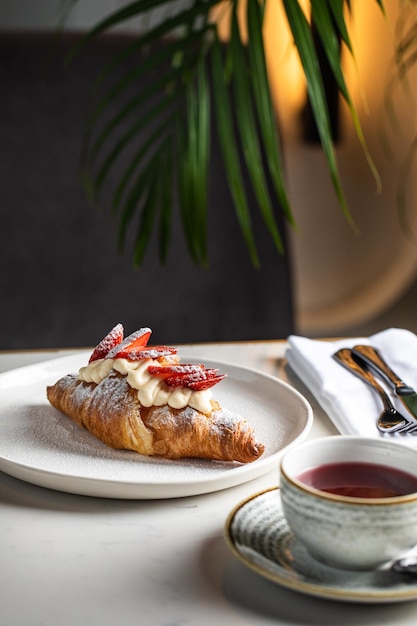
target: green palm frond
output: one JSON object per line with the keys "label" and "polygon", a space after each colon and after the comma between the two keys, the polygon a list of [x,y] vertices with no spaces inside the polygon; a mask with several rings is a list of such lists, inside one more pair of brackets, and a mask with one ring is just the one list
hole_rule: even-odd
{"label": "green palm frond", "polygon": [[[212,131],[217,129],[225,171],[239,226],[253,264],[258,267],[259,259],[248,200],[248,183],[252,189],[261,216],[278,252],[283,252],[282,234],[278,226],[277,206],[290,224],[295,225],[286,185],[285,164],[270,91],[262,32],[266,0],[246,0],[247,42],[243,35],[237,16],[238,0],[226,0],[231,9],[230,41],[220,42],[217,26],[212,17],[212,10],[221,0],[191,0],[172,14],[172,0],[138,0],[113,13],[93,28],[73,50],[72,57],[93,39],[135,17],[145,18],[156,9],[164,15],[157,25],[143,30],[100,73],[92,88],[86,123],[81,166],[85,187],[91,202],[110,206],[119,227],[119,244],[122,249],[132,239],[134,264],[140,267],[154,231],[158,237],[161,262],[167,261],[172,220],[177,218],[173,209],[178,201],[183,231],[190,255],[196,264],[207,266],[209,262],[207,239],[209,212],[209,178]],[[349,222],[353,223],[341,184],[333,143],[325,91],[310,24],[298,0],[281,0],[306,77],[309,98],[329,172],[340,204]],[[310,0],[312,18],[339,91],[347,104],[369,165],[377,177],[344,77],[341,65],[340,42],[353,54],[345,13],[350,7],[350,0]],[[108,181],[112,179],[112,190],[107,192]],[[383,1],[375,0],[383,12]]]}
{"label": "green palm frond", "polygon": [[[235,112],[240,135],[242,139],[242,149],[248,171],[262,216],[272,236],[277,249],[283,251],[283,245],[274,214],[266,179],[265,174],[264,162],[257,129],[256,111],[254,107],[255,94],[258,89],[263,90],[264,85],[253,85],[252,76],[258,76],[258,81],[262,79],[264,73],[258,73],[256,66],[253,70],[247,59],[246,48],[241,38],[235,4],[232,21],[231,40],[231,65],[233,69],[233,83],[236,105]],[[250,5],[253,0],[249,0]]]}
{"label": "green palm frond", "polygon": [[359,118],[349,93],[344,77],[340,61],[340,54],[339,37],[345,44],[352,55],[354,55],[344,16],[344,0],[311,0],[312,12],[312,17],[330,66],[337,84],[339,92],[344,99],[349,109],[350,115],[367,161],[377,183],[379,190],[381,187],[381,183],[378,171],[368,149]]}
{"label": "green palm frond", "polygon": [[197,83],[190,86],[187,93],[187,103],[185,119],[181,119],[177,130],[179,139],[177,158],[180,200],[183,228],[192,258],[195,262],[204,266],[208,266],[207,240],[207,197],[210,139],[210,106],[207,79],[203,61],[201,61],[198,70]]}
{"label": "green palm frond", "polygon": [[[184,226],[191,255],[197,263],[207,263],[206,242],[206,217],[208,142],[202,138],[208,135],[207,90],[202,88],[201,65],[207,55],[202,30],[208,30],[207,16],[210,6],[209,2],[198,8],[194,6],[169,20],[170,28],[176,28],[182,24],[185,30],[185,36],[177,36],[162,47],[158,47],[161,32],[167,29],[167,22],[147,33],[130,47],[130,54],[139,53],[139,63],[125,70],[125,53],[103,71],[92,92],[95,99],[86,123],[82,165],[83,178],[91,201],[97,203],[103,188],[111,173],[117,170],[119,162],[123,162],[122,173],[116,181],[112,204],[113,212],[119,219],[119,246],[123,247],[135,218],[140,222],[134,242],[134,263],[139,266],[156,222],[154,212],[161,211],[160,258],[166,261],[169,238],[171,209],[175,177],[183,181],[188,177],[187,190],[180,195],[190,203],[190,210],[185,210],[182,202]],[[119,77],[103,93],[100,89],[119,67],[122,71]],[[199,86],[200,100],[197,113],[193,110],[196,80]],[[196,17],[203,18],[201,29],[196,32],[191,28]],[[120,12],[106,23],[115,24],[125,13]],[[191,167],[198,169],[198,178],[193,180]],[[147,86],[136,91],[135,85],[144,81]],[[140,54],[142,46],[157,46]],[[198,147],[190,145],[198,136]],[[101,121],[110,110],[110,118]],[[128,160],[123,160],[130,148]],[[188,158],[183,157],[190,148]]]}
{"label": "green palm frond", "polygon": [[[321,142],[335,191],[346,218],[353,226],[353,220],[350,213],[341,184],[332,139],[328,108],[317,53],[309,23],[298,0],[283,0],[284,5],[294,40],[307,80],[307,87],[310,101]],[[326,50],[331,61],[331,67],[340,65],[340,60],[335,60],[334,56],[336,52],[334,48],[337,41],[335,31],[330,29],[331,37],[327,42],[331,48]],[[319,17],[317,21],[324,27]]]}
{"label": "green palm frond", "polygon": [[213,46],[213,89],[221,147],[227,176],[239,223],[254,266],[259,266],[259,259],[253,234],[250,213],[244,189],[244,181],[239,160],[239,156],[235,134],[233,114],[228,92],[228,85],[224,81],[224,61],[220,42],[216,32],[216,36]]}
{"label": "green palm frond", "polygon": [[247,7],[247,19],[250,45],[248,47],[248,55],[251,72],[251,83],[253,87],[253,95],[255,104],[260,137],[262,141],[268,167],[277,198],[284,214],[289,223],[294,227],[295,223],[286,190],[284,178],[284,168],[277,128],[275,132],[271,132],[271,128],[276,128],[275,117],[270,93],[262,34],[262,8],[256,0],[248,0]]}

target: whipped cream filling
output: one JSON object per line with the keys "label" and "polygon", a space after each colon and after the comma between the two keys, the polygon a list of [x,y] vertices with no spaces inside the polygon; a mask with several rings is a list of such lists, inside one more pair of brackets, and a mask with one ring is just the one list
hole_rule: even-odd
{"label": "whipped cream filling", "polygon": [[113,369],[126,376],[128,384],[138,392],[138,398],[141,405],[146,407],[167,405],[176,409],[182,409],[188,406],[206,414],[211,412],[211,405],[212,393],[211,389],[200,391],[194,391],[187,387],[179,386],[175,387],[167,385],[162,379],[149,373],[148,369],[149,365],[159,365],[158,361],[151,359],[132,361],[121,358],[113,359],[109,358],[93,361],[79,370],[78,377],[85,382],[92,382],[99,384]]}

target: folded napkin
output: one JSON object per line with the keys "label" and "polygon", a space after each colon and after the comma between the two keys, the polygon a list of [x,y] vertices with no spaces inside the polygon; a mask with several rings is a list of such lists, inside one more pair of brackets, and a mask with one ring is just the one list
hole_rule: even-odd
{"label": "folded napkin", "polygon": [[[382,403],[376,392],[332,358],[332,354],[340,348],[353,346],[359,344],[369,344],[378,349],[391,368],[408,384],[417,389],[417,336],[408,330],[396,328],[391,328],[368,337],[363,337],[334,341],[320,341],[294,335],[288,337],[289,347],[286,352],[286,357],[290,366],[315,397],[341,434],[367,436],[388,436],[380,433],[376,426],[376,420],[382,409]],[[407,411],[394,397],[383,383],[397,409],[405,415]],[[406,437],[417,443],[417,437]],[[390,436],[401,437],[404,441],[405,437],[399,434]]]}

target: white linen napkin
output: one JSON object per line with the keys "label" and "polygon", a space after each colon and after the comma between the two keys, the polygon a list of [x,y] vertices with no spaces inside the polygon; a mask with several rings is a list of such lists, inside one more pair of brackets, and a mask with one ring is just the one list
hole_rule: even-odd
{"label": "white linen napkin", "polygon": [[[368,337],[352,338],[334,341],[321,341],[294,335],[288,337],[289,347],[286,352],[286,357],[290,366],[315,397],[341,434],[367,436],[400,437],[405,440],[404,435],[387,435],[380,433],[376,426],[376,420],[382,409],[382,403],[376,392],[332,358],[332,354],[337,350],[344,347],[352,347],[358,344],[369,344],[377,348],[393,370],[408,384],[417,389],[417,336],[410,331],[398,328],[391,328]],[[398,410],[406,415],[406,409],[393,396],[387,387],[383,384]],[[406,437],[417,443],[417,437]]]}

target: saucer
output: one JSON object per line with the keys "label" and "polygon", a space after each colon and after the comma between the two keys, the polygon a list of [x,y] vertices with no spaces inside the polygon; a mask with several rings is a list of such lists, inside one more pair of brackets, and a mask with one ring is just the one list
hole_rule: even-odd
{"label": "saucer", "polygon": [[312,557],[304,546],[293,535],[283,514],[279,488],[274,488],[253,495],[235,507],[229,515],[226,524],[226,541],[231,552],[246,566],[262,576],[277,584],[302,593],[323,598],[348,602],[377,603],[402,602],[417,599],[417,576],[393,572],[389,567],[366,571],[354,571],[344,570],[325,565]]}

